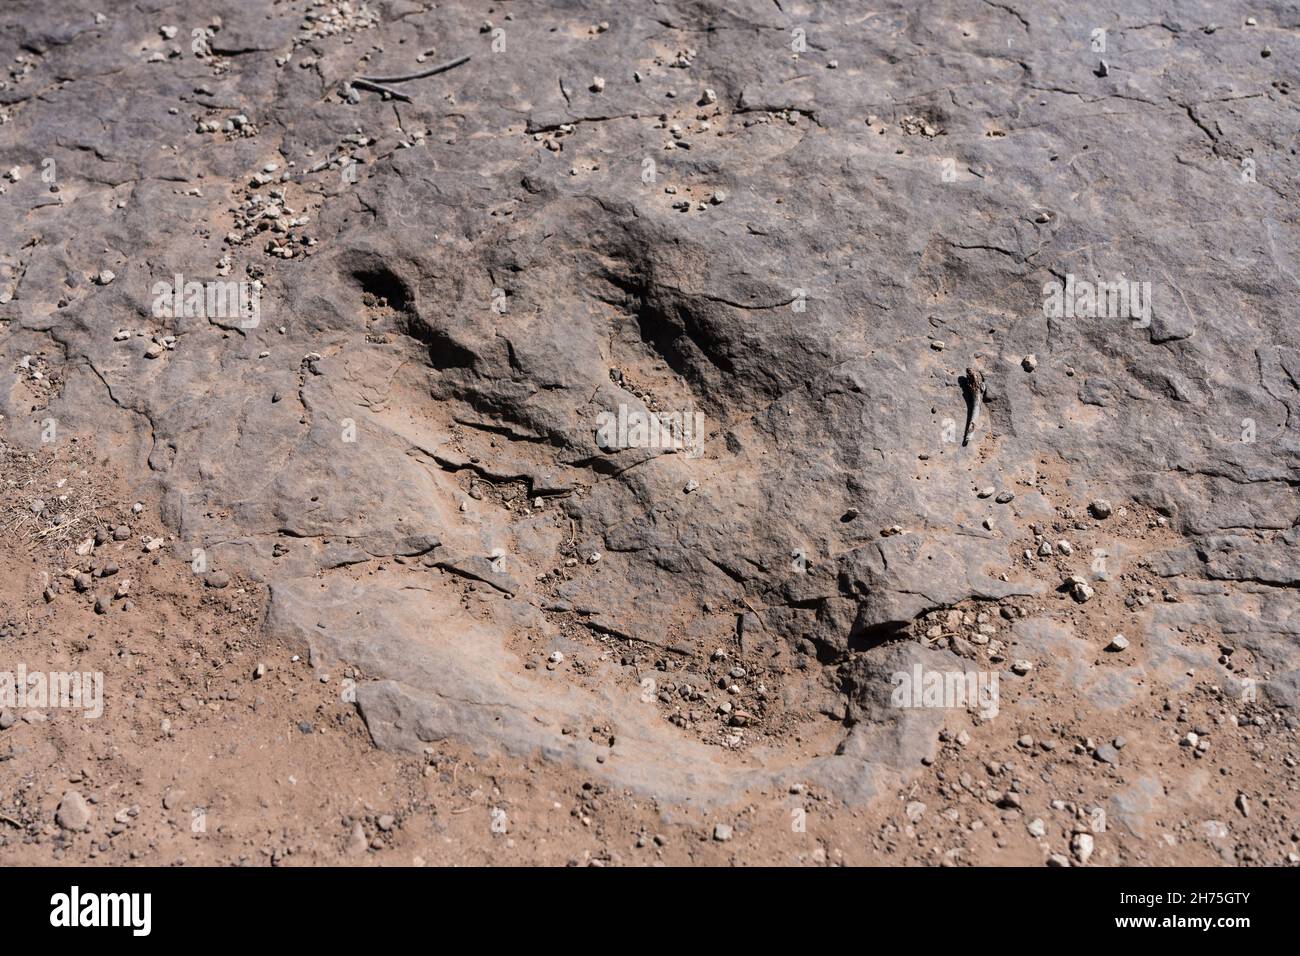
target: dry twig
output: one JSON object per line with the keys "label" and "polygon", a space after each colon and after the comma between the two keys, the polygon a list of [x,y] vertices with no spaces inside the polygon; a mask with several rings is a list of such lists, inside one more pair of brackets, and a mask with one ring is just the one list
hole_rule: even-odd
{"label": "dry twig", "polygon": [[459,66],[469,61],[471,56],[465,55],[419,72],[389,77],[382,77],[364,76],[359,79],[369,83],[400,83],[427,77],[441,73]]}
{"label": "dry twig", "polygon": [[376,92],[386,95],[392,98],[408,102],[413,102],[411,97],[398,91],[393,90],[378,83],[367,80],[363,78],[359,78],[351,81],[351,86]]}

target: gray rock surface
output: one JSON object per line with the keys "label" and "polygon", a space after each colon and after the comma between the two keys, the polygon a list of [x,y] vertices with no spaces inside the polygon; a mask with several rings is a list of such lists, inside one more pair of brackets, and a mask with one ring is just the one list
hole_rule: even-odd
{"label": "gray rock surface", "polygon": [[[923,612],[964,601],[1041,593],[982,519],[1030,521],[1052,510],[1026,482],[1048,464],[1067,477],[1080,518],[1095,498],[1155,507],[1186,543],[1157,561],[1184,601],[1159,610],[1169,623],[1209,620],[1269,663],[1277,704],[1296,707],[1300,370],[1295,77],[1300,38],[1290,4],[1219,5],[1212,34],[1202,4],[1135,2],[1118,12],[1069,3],[854,4],[522,2],[481,34],[482,10],[467,4],[369,3],[333,27],[290,4],[226,3],[203,51],[160,37],[158,5],[94,5],[12,3],[1,18],[0,150],[24,174],[0,195],[0,406],[12,441],[36,444],[51,418],[63,436],[92,436],[160,496],[179,560],[201,547],[213,564],[269,584],[271,630],[362,670],[356,701],[379,744],[407,748],[445,735],[570,762],[669,798],[702,799],[775,780],[815,778],[860,797],[931,747],[940,716],[893,712],[879,703],[903,661],[895,637]],[[522,636],[671,656],[676,645],[698,670],[716,646],[765,662],[785,712],[832,740],[811,760],[759,733],[735,753],[689,736],[638,701],[635,679],[572,681],[523,665]],[[1045,316],[1044,284],[1120,277],[1150,284],[1151,318]],[[599,414],[627,409],[704,415],[703,453],[601,445]],[[258,314],[158,315],[157,282],[216,281],[227,256],[230,280],[262,283]],[[465,52],[467,65],[395,86],[411,103],[343,89],[352,77],[407,73]],[[19,360],[36,353],[61,366],[61,387],[34,405]],[[984,372],[983,414],[965,447],[965,369]],[[616,720],[620,740],[610,757],[563,726]],[[1099,78],[1089,36],[1106,30],[1108,74]],[[1102,707],[1124,700],[1123,677],[1095,692]],[[1066,648],[1075,637],[1030,629],[1025,638]],[[1016,491],[1001,505],[975,497],[984,486]]]}

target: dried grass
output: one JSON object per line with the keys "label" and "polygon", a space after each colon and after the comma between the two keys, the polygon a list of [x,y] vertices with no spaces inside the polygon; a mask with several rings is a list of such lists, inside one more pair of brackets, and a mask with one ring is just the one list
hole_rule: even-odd
{"label": "dried grass", "polygon": [[[105,524],[97,514],[107,501],[86,463],[87,452],[70,442],[59,442],[35,452],[16,449],[0,438],[0,535],[12,542],[20,541],[29,544],[40,542],[57,547],[79,542]],[[32,503],[42,500],[45,506],[39,513],[32,511]]]}

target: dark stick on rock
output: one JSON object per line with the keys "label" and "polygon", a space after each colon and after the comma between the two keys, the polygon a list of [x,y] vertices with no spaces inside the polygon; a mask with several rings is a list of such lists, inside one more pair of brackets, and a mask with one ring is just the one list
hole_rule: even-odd
{"label": "dark stick on rock", "polygon": [[407,102],[412,102],[412,97],[363,78],[351,80],[351,85],[356,88],[364,89],[388,95],[393,98]]}
{"label": "dark stick on rock", "polygon": [[978,368],[968,367],[962,383],[966,396],[968,407],[967,421],[963,438],[962,445],[966,446],[979,420],[985,392],[985,379],[983,374]]}
{"label": "dark stick on rock", "polygon": [[470,60],[470,56],[466,55],[416,73],[387,77],[362,77],[361,79],[371,83],[398,83],[410,81],[438,74],[462,65]]}

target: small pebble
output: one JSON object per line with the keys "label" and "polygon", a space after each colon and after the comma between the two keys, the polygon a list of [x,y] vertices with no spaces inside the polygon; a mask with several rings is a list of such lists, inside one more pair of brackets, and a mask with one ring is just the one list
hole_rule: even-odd
{"label": "small pebble", "polygon": [[68,830],[79,831],[87,828],[91,819],[91,811],[84,797],[77,790],[70,790],[64,793],[56,810],[55,819],[57,824],[64,829]]}
{"label": "small pebble", "polygon": [[1088,506],[1090,512],[1096,519],[1106,519],[1114,512],[1111,503],[1105,499],[1095,499]]}
{"label": "small pebble", "polygon": [[1076,833],[1071,842],[1071,848],[1076,859],[1082,864],[1086,865],[1094,852],[1094,839],[1092,835],[1087,833]]}

